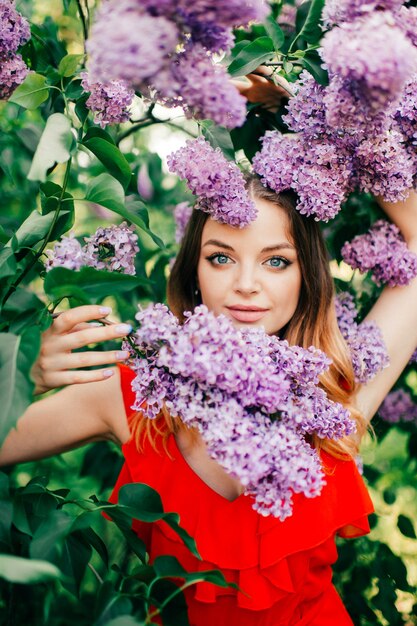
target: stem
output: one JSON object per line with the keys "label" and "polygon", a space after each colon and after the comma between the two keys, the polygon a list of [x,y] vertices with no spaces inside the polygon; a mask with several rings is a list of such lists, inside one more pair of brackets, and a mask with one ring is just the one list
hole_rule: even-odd
{"label": "stem", "polygon": [[[183,584],[181,587],[179,587],[162,602],[159,608],[146,616],[145,624],[149,624],[152,619],[157,616],[166,605],[177,595],[189,587],[200,581],[194,581]],[[155,580],[150,583],[149,588],[149,592],[154,582],[158,582]]]}
{"label": "stem", "polygon": [[87,565],[94,575],[100,584],[103,584],[104,580],[101,577],[97,571],[91,563],[88,563]]}
{"label": "stem", "polygon": [[78,8],[78,12],[82,23],[84,40],[84,50],[85,48],[85,42],[87,41],[88,37],[88,29],[86,21],[86,18],[80,0],[76,0],[76,3]]}
{"label": "stem", "polygon": [[27,275],[41,256],[49,241],[58,219],[60,211],[62,207],[63,198],[68,182],[71,165],[71,157],[67,163],[62,187],[52,222],[40,248],[36,253],[31,263],[30,262],[10,287],[3,300],[2,305],[3,306],[9,298],[16,290],[18,286]]}
{"label": "stem", "polygon": [[116,141],[116,145],[119,145],[122,140],[139,130],[155,123],[161,123],[162,121],[152,117],[148,118],[145,118],[141,121],[135,124],[125,131],[119,135]]}

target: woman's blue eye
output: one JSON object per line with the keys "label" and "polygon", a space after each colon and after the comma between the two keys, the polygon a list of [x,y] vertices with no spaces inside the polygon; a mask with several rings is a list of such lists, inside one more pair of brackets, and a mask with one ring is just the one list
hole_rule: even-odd
{"label": "woman's blue eye", "polygon": [[277,268],[281,268],[282,266],[286,266],[290,263],[287,260],[280,257],[272,257],[265,262],[271,266],[269,267]]}
{"label": "woman's blue eye", "polygon": [[226,264],[228,263],[229,257],[223,254],[216,254],[209,257],[209,261],[210,261],[215,264],[219,265],[222,264]]}

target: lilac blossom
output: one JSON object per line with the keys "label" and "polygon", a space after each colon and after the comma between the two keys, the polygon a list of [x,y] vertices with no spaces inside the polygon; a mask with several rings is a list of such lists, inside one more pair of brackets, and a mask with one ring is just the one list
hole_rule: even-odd
{"label": "lilac blossom", "polygon": [[138,171],[137,180],[137,188],[139,195],[141,195],[144,200],[149,200],[153,197],[154,191],[152,181],[149,175],[148,163],[142,163]]}
{"label": "lilac blossom", "polygon": [[407,140],[414,146],[417,144],[417,74],[413,74],[407,82],[403,91],[395,113],[395,119],[399,128]]}
{"label": "lilac blossom", "polygon": [[175,206],[174,211],[174,216],[176,228],[175,235],[175,239],[176,243],[180,243],[182,240],[184,235],[193,210],[193,207],[187,202],[181,202]]}
{"label": "lilac blossom", "polygon": [[414,46],[417,46],[417,8],[412,6],[409,7],[401,6],[399,10],[394,13],[394,17],[396,24],[406,35],[410,39]]}
{"label": "lilac blossom", "polygon": [[213,219],[234,226],[244,227],[255,219],[257,213],[255,205],[249,197],[243,176],[237,165],[233,162],[227,161],[219,148],[213,149],[208,142],[201,137],[195,140],[187,141],[186,145],[168,157],[168,165],[170,170],[186,181],[189,188],[197,197],[197,203],[195,207],[210,214]]}
{"label": "lilac blossom", "polygon": [[0,57],[0,100],[6,100],[11,96],[13,92],[24,80],[29,72],[28,68],[22,58],[19,54],[9,55],[11,56]]}
{"label": "lilac blossom", "polygon": [[359,17],[368,15],[378,9],[381,10],[395,11],[400,8],[404,0],[326,0],[322,15],[322,18],[326,26],[337,24],[343,22],[350,22]]}
{"label": "lilac blossom", "polygon": [[114,80],[108,83],[96,82],[91,82],[88,73],[84,72],[80,75],[82,79],[81,84],[85,92],[91,93],[85,104],[94,114],[94,121],[99,124],[102,128],[109,124],[116,124],[128,121],[130,117],[129,107],[132,103],[134,95],[134,91],[126,86],[124,82]]}
{"label": "lilac blossom", "polygon": [[296,6],[286,3],[284,3],[277,18],[277,22],[281,28],[285,33],[291,33],[295,31],[297,10]]}
{"label": "lilac blossom", "polygon": [[174,52],[179,40],[179,33],[175,24],[163,17],[154,17],[140,12],[134,0],[121,0],[117,3],[111,2],[104,3],[98,11],[87,44],[87,49],[89,54],[88,67],[91,82],[109,82],[113,80],[121,80],[135,87],[140,88],[147,85],[150,79],[169,63],[169,55]]}
{"label": "lilac blossom", "polygon": [[410,358],[410,362],[409,360],[410,365],[412,363],[417,363],[417,348],[413,353],[411,357]]}
{"label": "lilac blossom", "polygon": [[0,0],[0,58],[3,57],[3,61],[5,57],[16,52],[20,46],[29,40],[30,36],[30,29],[28,21],[16,10],[14,2],[10,0]]}
{"label": "lilac blossom", "polygon": [[371,271],[373,280],[377,284],[386,283],[391,286],[406,285],[417,275],[417,255],[408,250],[407,246],[397,226],[384,220],[378,220],[366,234],[357,236],[350,242],[346,242],[341,251],[344,261],[354,268],[364,272]]}
{"label": "lilac blossom", "polygon": [[72,270],[78,270],[87,263],[82,246],[72,233],[68,236],[63,236],[61,240],[55,244],[53,250],[46,250],[47,259],[45,263],[45,268],[47,272],[56,267],[61,267]]}
{"label": "lilac blossom", "polygon": [[334,142],[328,139],[309,140],[302,135],[290,136],[284,136],[278,131],[267,131],[262,139],[262,150],[256,154],[253,160],[253,169],[261,176],[262,182],[278,193],[286,189],[293,189],[298,195],[297,210],[304,215],[314,215],[315,219],[327,221],[335,216],[339,211],[349,189],[352,164],[347,156],[340,152]]}
{"label": "lilac blossom", "polygon": [[383,369],[389,365],[389,358],[384,340],[379,326],[373,321],[366,321],[357,326],[356,331],[346,338],[350,350],[355,378],[356,382],[365,383],[371,380]]}
{"label": "lilac blossom", "polygon": [[382,196],[386,201],[395,202],[406,198],[413,183],[413,176],[415,172],[415,165],[403,142],[403,135],[394,129],[378,137],[363,140],[356,148],[354,156],[354,177],[356,184],[361,191],[370,192],[377,196]]}
{"label": "lilac blossom", "polygon": [[335,301],[336,315],[339,328],[348,346],[350,353],[356,382],[363,383],[369,382],[373,378],[384,368],[389,365],[389,358],[386,346],[381,331],[375,321],[366,321],[359,324],[356,323],[357,312],[353,296],[347,292],[341,292],[337,297]]}
{"label": "lilac blossom", "polygon": [[156,304],[138,312],[139,329],[130,336],[133,343],[131,366],[138,373],[132,384],[136,397],[133,408],[153,419],[165,405],[172,417],[180,417],[185,424],[197,428],[203,437],[210,455],[239,480],[254,498],[254,508],[262,514],[275,516],[284,519],[292,512],[292,493],[304,493],[308,498],[318,495],[325,481],[317,453],[305,440],[305,436],[314,434],[323,438],[339,438],[354,432],[354,423],[342,405],[330,401],[323,390],[318,387],[319,378],[331,362],[321,351],[312,347],[307,350],[265,334],[260,328],[242,331],[234,327],[232,321],[222,315],[216,316],[201,304],[194,312],[185,314],[186,320],[182,326],[165,305]]}
{"label": "lilac blossom", "polygon": [[93,236],[85,238],[86,243],[84,251],[88,265],[97,269],[106,269],[110,271],[118,271],[127,274],[135,275],[135,269],[134,260],[139,248],[137,244],[138,237],[126,223],[123,223],[119,226],[99,227]]}
{"label": "lilac blossom", "polygon": [[417,70],[417,51],[410,41],[396,25],[391,13],[378,11],[369,14],[365,17],[357,19],[353,22],[346,22],[326,33],[322,41],[321,54],[331,77],[336,76],[351,81],[360,88],[364,98],[376,109],[381,109],[397,98],[410,75]]}
{"label": "lilac blossom", "polygon": [[417,424],[417,405],[413,400],[409,392],[408,392],[403,389],[398,389],[389,393],[384,400],[378,411],[379,416],[385,421],[389,423],[410,422]]}
{"label": "lilac blossom", "polygon": [[317,83],[312,75],[308,72],[303,70],[293,88],[295,92],[294,96],[290,98],[287,106],[288,114],[282,117],[289,129],[295,132],[301,132],[306,136],[314,138],[319,137],[327,132],[326,111],[324,104],[325,88]]}
{"label": "lilac blossom", "polygon": [[161,73],[154,77],[152,85],[156,90],[156,98],[169,106],[182,106],[186,116],[201,119],[210,118],[218,124],[230,128],[242,125],[246,118],[246,100],[229,80],[226,68],[222,65],[214,62],[212,56],[199,44],[187,46],[185,50],[172,59],[169,72]]}

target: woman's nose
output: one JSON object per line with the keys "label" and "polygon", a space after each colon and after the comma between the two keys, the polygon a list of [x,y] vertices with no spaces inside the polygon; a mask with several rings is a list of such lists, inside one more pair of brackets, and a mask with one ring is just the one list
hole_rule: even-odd
{"label": "woman's nose", "polygon": [[238,272],[235,283],[235,290],[240,293],[245,294],[257,293],[260,289],[260,284],[255,269],[250,267],[241,267]]}

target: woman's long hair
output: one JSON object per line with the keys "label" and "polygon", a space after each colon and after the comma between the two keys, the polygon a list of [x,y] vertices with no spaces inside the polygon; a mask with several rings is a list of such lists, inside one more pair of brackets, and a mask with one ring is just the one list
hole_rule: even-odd
{"label": "woman's long hair", "polygon": [[[314,445],[337,456],[355,456],[362,436],[366,430],[366,421],[351,401],[357,388],[348,348],[338,328],[334,303],[334,284],[329,267],[329,257],[319,225],[313,218],[302,216],[296,209],[296,196],[294,192],[286,191],[278,194],[263,186],[257,177],[252,176],[247,179],[247,188],[252,197],[269,201],[284,209],[289,219],[289,229],[296,248],[302,277],[300,296],[294,316],[278,334],[292,345],[307,347],[312,345],[324,351],[333,360],[329,370],[320,377],[320,383],[330,399],[345,405],[358,426],[355,434],[338,441],[313,438]],[[180,321],[184,321],[184,311],[193,310],[201,301],[197,285],[197,267],[199,261],[202,233],[208,214],[196,209],[190,219],[168,281],[168,304]],[[187,427],[179,420],[173,420],[165,409],[155,420],[142,419],[139,413],[131,422],[138,446],[145,436],[154,444],[156,435],[161,435],[165,441],[169,434]]]}

